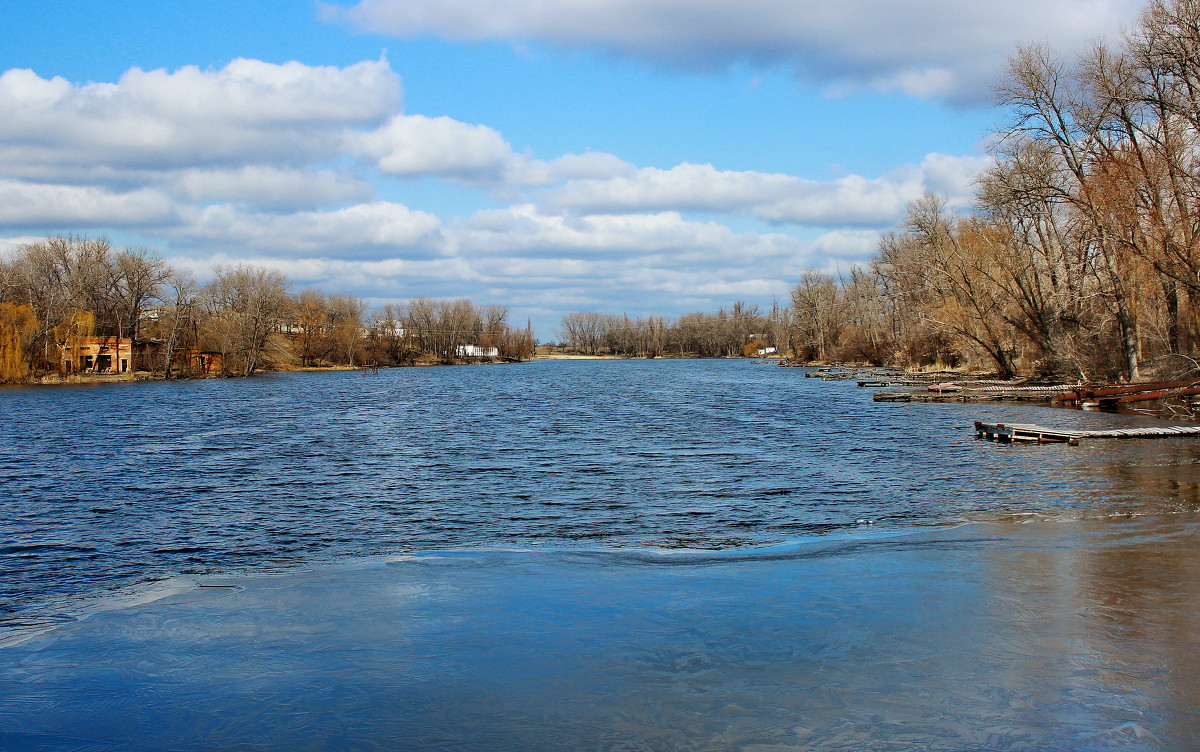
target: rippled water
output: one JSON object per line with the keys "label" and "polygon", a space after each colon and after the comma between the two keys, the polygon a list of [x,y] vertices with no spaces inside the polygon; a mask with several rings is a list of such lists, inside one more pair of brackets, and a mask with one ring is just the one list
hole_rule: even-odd
{"label": "rippled water", "polygon": [[1014,406],[873,404],[868,389],[803,377],[802,371],[740,361],[542,361],[510,366],[387,370],[368,377],[355,372],[284,374],[250,379],[5,389],[0,394],[0,608],[15,622],[50,603],[173,574],[291,565],[345,556],[482,547],[646,547],[743,548],[862,528],[882,531],[1014,515],[1065,517],[1168,512],[1200,508],[1200,442],[1191,439],[1092,442],[1079,446],[1007,447],[975,440],[970,425],[979,418],[1077,426],[1108,425],[1133,418]]}

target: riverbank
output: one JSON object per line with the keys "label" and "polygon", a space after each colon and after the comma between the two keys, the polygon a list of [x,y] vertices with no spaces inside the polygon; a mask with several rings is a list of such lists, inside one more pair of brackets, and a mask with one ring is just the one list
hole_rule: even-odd
{"label": "riverbank", "polygon": [[[42,385],[97,384],[151,381],[167,381],[163,372],[137,371],[117,374],[109,373],[97,373],[47,374],[33,379],[30,384]],[[291,365],[275,366],[258,370],[252,375],[290,373],[329,373],[351,371],[358,372],[365,366],[340,364],[325,366],[299,366]],[[432,358],[425,358],[409,364],[388,366],[374,366],[369,363],[366,367],[375,369],[447,366],[493,365],[508,364],[512,362],[494,358],[472,358],[450,363]],[[208,374],[173,374],[170,381],[180,381],[204,379],[245,378],[235,374],[212,373]]]}
{"label": "riverbank", "polygon": [[148,602],[96,614],[0,652],[0,747],[13,752],[42,749],[446,749],[526,752],[605,749],[794,750],[1128,749],[1184,752],[1200,737],[1200,611],[1200,520],[1191,515],[975,525],[897,536],[852,535],[752,551],[453,551],[366,561],[280,576],[200,577],[194,587]]}

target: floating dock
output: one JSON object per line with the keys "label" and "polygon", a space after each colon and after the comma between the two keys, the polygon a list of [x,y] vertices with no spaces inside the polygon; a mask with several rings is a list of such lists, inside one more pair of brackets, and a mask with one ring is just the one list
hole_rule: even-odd
{"label": "floating dock", "polygon": [[1078,444],[1081,439],[1116,438],[1157,438],[1179,436],[1200,436],[1200,425],[1150,427],[1098,430],[1065,430],[1045,427],[1032,424],[1008,423],[988,423],[976,421],[974,425],[978,436],[1006,443],[1017,442]]}

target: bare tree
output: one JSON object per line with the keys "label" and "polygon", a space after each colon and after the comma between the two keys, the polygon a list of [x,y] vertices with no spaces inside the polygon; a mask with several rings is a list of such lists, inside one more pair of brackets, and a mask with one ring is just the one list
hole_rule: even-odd
{"label": "bare tree", "polygon": [[204,289],[204,297],[209,307],[214,333],[223,356],[227,372],[238,372],[242,375],[251,375],[258,369],[269,338],[285,321],[291,305],[286,278],[277,271],[243,264],[232,268],[225,267],[217,268],[213,281]]}
{"label": "bare tree", "polygon": [[[175,361],[178,353],[185,348],[196,346],[197,318],[198,311],[196,298],[198,286],[195,278],[185,272],[175,271],[170,274],[164,285],[168,291],[163,302],[157,324],[159,334],[163,342],[163,367],[164,378],[171,379],[175,372]],[[185,371],[190,369],[190,365],[185,367]]]}
{"label": "bare tree", "polygon": [[339,361],[351,365],[355,365],[355,353],[363,341],[363,319],[367,306],[358,298],[347,295],[332,295],[328,299],[330,335]]}
{"label": "bare tree", "polygon": [[832,357],[844,323],[844,305],[837,282],[831,275],[811,270],[803,275],[800,282],[792,291],[792,310],[794,333],[793,338],[806,360],[828,360]]}
{"label": "bare tree", "polygon": [[593,355],[599,353],[602,337],[602,319],[600,314],[583,312],[565,314],[560,325],[560,334],[564,345],[584,354]]}
{"label": "bare tree", "polygon": [[[1008,80],[1001,88],[1002,102],[1016,114],[1010,135],[1044,144],[1058,164],[1054,174],[1056,185],[1048,186],[1070,205],[1080,226],[1076,234],[1077,241],[1085,245],[1096,287],[1108,303],[1119,328],[1126,378],[1138,379],[1140,361],[1137,328],[1131,292],[1122,270],[1120,244],[1106,218],[1091,175],[1092,167],[1116,148],[1115,131],[1109,127],[1115,112],[1123,106],[1122,102],[1104,97],[1094,77],[1078,70],[1071,70],[1046,47],[1030,46],[1020,48],[1010,61]],[[1095,54],[1095,71],[1106,67],[1107,53],[1101,48]]]}
{"label": "bare tree", "polygon": [[140,332],[141,322],[147,306],[151,301],[159,299],[161,290],[171,275],[171,270],[163,259],[143,249],[128,249],[117,252],[109,268],[109,289],[120,314],[118,320],[118,336],[137,338]]}

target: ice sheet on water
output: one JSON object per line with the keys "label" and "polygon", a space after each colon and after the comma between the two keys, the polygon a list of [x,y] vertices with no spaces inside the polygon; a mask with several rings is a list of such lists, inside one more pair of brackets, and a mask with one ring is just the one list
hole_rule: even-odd
{"label": "ice sheet on water", "polygon": [[972,525],[902,537],[777,547],[756,557],[742,552],[558,551],[461,551],[415,555],[265,578],[200,579],[208,586],[97,615],[0,653],[0,725],[6,750],[37,749],[61,738],[87,739],[91,749],[344,748],[510,750],[1081,749],[1186,750],[1200,734],[1194,709],[1200,701],[1200,612],[1200,521],[1178,515],[1124,520]]}

